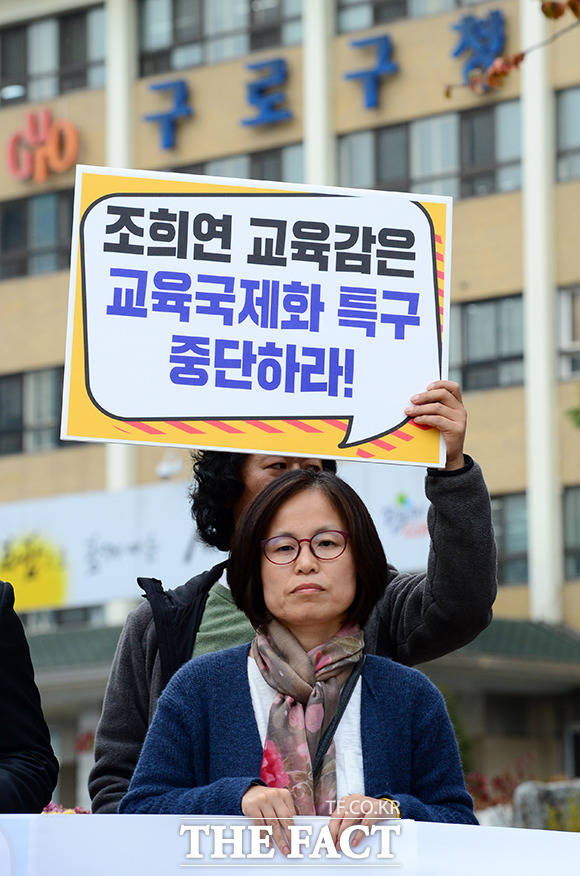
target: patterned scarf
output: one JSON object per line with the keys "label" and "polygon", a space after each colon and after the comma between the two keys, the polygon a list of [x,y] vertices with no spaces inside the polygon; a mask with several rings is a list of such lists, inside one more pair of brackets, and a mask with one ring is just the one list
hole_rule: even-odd
{"label": "patterned scarf", "polygon": [[290,631],[276,620],[258,629],[250,650],[264,679],[277,692],[270,710],[260,777],[269,787],[288,788],[292,796],[296,813],[302,815],[330,815],[335,808],[337,795],[335,744],[333,740],[324,757],[317,782],[313,789],[313,764],[320,740],[337,710],[342,686],[363,654],[364,642],[363,634],[358,626],[345,625],[326,643],[306,652]]}

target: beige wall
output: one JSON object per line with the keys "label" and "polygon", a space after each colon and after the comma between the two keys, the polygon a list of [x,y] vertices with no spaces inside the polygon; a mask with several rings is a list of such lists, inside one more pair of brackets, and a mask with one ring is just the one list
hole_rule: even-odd
{"label": "beige wall", "polygon": [[529,619],[530,614],[529,609],[529,589],[527,585],[511,585],[499,587],[497,598],[493,608],[494,616],[499,618],[514,619]]}
{"label": "beige wall", "polygon": [[[141,80],[134,86],[134,108],[133,119],[136,132],[136,166],[155,169],[202,161],[212,158],[266,149],[297,142],[302,139],[302,121],[301,106],[302,82],[301,49],[296,46],[252,54],[252,63],[282,55],[288,63],[287,105],[294,115],[292,119],[269,127],[259,126],[242,126],[241,120],[255,115],[257,111],[246,102],[246,85],[258,78],[258,74],[246,69],[247,58]],[[162,92],[150,92],[150,84],[183,78],[188,85],[193,115],[179,125],[175,150],[161,150],[159,125],[141,120],[144,114],[163,111],[169,105],[169,97]]]}
{"label": "beige wall", "polygon": [[[375,57],[371,49],[367,50],[366,65],[364,50],[351,48],[351,40],[362,38],[375,32],[360,32],[343,35],[335,39],[335,128],[342,133],[376,125],[389,124],[421,116],[455,111],[483,104],[469,89],[456,88],[451,99],[445,97],[445,85],[461,83],[463,64],[467,55],[454,59],[449,56],[458,43],[458,34],[450,28],[464,14],[463,10],[455,10],[450,13],[394,22],[377,29],[380,33],[388,32],[393,42],[393,59],[399,66],[399,72],[389,77],[381,92],[380,107],[371,113],[365,110],[360,99],[360,83],[343,80],[341,74],[346,71],[371,66]],[[507,21],[506,27],[507,39],[506,51],[517,51],[519,39],[516,0],[506,0],[500,4]],[[484,97],[485,103],[517,97],[519,85],[517,77],[511,77],[498,95]],[[487,14],[486,5],[478,7],[478,14]]]}
{"label": "beige wall", "polygon": [[105,447],[99,444],[84,445],[63,447],[52,451],[0,456],[0,502],[11,502],[34,498],[42,498],[59,494],[104,489],[104,479]]}
{"label": "beige wall", "polygon": [[[136,166],[156,169],[290,144],[302,139],[302,48],[297,46],[269,50],[222,64],[169,73],[135,82],[133,119],[136,135]],[[364,110],[361,83],[345,81],[343,73],[373,63],[375,52],[352,48],[351,41],[369,35],[364,31],[335,37],[333,112],[337,134],[385,125],[421,116],[483,106],[518,96],[519,73],[512,74],[500,92],[480,98],[463,88],[454,90],[451,99],[444,98],[444,84],[460,82],[463,59],[449,58],[458,36],[450,27],[463,14],[461,9],[443,15],[396,22],[368,33],[390,33],[400,71],[381,86],[379,109]],[[522,288],[521,245],[521,196],[519,191],[457,201],[455,206],[452,300],[464,301],[519,292]],[[59,365],[64,359],[68,286],[68,271],[0,282],[0,374]],[[526,484],[525,401],[522,387],[465,393],[469,417],[467,449],[482,465],[490,489],[495,494],[524,491]],[[105,449],[99,444],[33,454],[0,457],[0,502],[105,487]],[[241,126],[241,119],[254,113],[246,101],[246,85],[257,75],[246,69],[247,63],[282,55],[290,65],[286,91],[294,119],[267,129]],[[54,118],[73,120],[81,132],[79,163],[101,164],[105,161],[104,128],[105,91],[84,89],[49,101]],[[563,286],[580,281],[577,236],[577,220],[580,186],[580,180],[556,186],[557,250],[557,282]],[[194,116],[178,125],[176,150],[161,150],[158,126],[144,121],[142,115],[163,109],[169,98],[161,92],[151,92],[150,84],[180,78],[187,80]],[[579,434],[565,413],[580,402],[580,382],[572,381],[558,385],[556,420],[560,451],[560,474],[564,485],[580,484]],[[556,89],[580,83],[577,34],[571,33],[556,43],[552,53],[552,82]],[[0,197],[4,200],[73,186],[74,172],[51,176],[43,186],[11,178],[4,161],[0,167]],[[500,617],[528,616],[528,588],[512,587],[501,590],[495,610]],[[0,134],[3,150],[11,134],[25,125],[27,115],[40,105],[26,104],[0,109]],[[137,481],[144,484],[158,479],[157,467],[168,451],[163,448],[141,447],[137,451]],[[519,49],[518,0],[507,0],[501,5],[507,19],[508,53]],[[580,581],[564,585],[566,621],[580,629]],[[186,473],[191,469],[188,451],[176,450]],[[567,24],[567,19],[553,24],[556,31]],[[481,15],[489,8],[483,3],[477,10]]]}
{"label": "beige wall", "polygon": [[580,631],[580,580],[575,580],[566,582],[563,589],[564,616],[567,624],[573,628]]}
{"label": "beige wall", "polygon": [[562,741],[557,738],[543,738],[535,736],[517,737],[487,734],[473,741],[473,759],[478,769],[488,776],[494,776],[506,771],[513,773],[517,760],[531,754],[531,769],[536,779],[543,780],[563,776],[564,770]]}
{"label": "beige wall", "polygon": [[0,322],[0,373],[9,373],[59,365],[64,362],[69,271],[59,271],[36,276],[27,276],[0,282],[0,308],[2,315]]}
{"label": "beige wall", "polygon": [[[0,108],[0,146],[4,155],[9,140],[14,133],[27,127],[27,116],[42,107],[49,107],[54,120],[69,120],[78,128],[80,137],[77,163],[103,165],[105,161],[104,140],[104,104],[105,96],[103,90],[80,90],[40,103],[28,103]],[[40,184],[15,178],[9,172],[4,156],[0,166],[0,196],[2,200],[25,197],[47,191],[72,188],[74,184],[74,168],[64,173],[51,173],[45,183]]]}

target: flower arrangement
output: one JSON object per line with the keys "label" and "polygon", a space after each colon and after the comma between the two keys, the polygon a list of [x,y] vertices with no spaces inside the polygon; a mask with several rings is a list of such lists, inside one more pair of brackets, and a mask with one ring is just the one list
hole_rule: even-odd
{"label": "flower arrangement", "polygon": [[67,808],[52,801],[42,810],[42,814],[90,814],[89,810],[87,810],[81,807]]}

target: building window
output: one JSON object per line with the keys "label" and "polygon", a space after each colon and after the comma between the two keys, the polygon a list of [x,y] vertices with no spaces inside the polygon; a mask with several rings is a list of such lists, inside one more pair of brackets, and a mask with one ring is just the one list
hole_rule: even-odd
{"label": "building window", "polygon": [[347,134],[338,139],[339,183],[347,186],[465,197],[477,196],[516,189],[521,185],[520,158],[521,154],[520,113],[519,101],[515,100],[461,113],[451,113],[418,119],[405,124]]}
{"label": "building window", "polygon": [[0,376],[0,455],[40,451],[52,448],[64,443],[59,441],[59,432],[62,397],[63,367],[58,367],[18,374]]}
{"label": "building window", "polygon": [[189,0],[139,0],[139,34],[140,72],[143,76],[241,57],[254,50],[299,43],[302,37],[301,0]]}
{"label": "building window", "polygon": [[566,771],[567,775],[571,777],[580,777],[580,723],[573,723],[566,728],[565,749]]}
{"label": "building window", "polygon": [[557,177],[560,182],[580,177],[580,87],[563,90],[557,94]]}
{"label": "building window", "polygon": [[472,5],[480,0],[337,0],[337,32],[342,33],[368,28],[381,24],[406,17],[420,17],[437,14],[450,10],[456,7]]}
{"label": "building window", "polygon": [[180,167],[175,169],[180,172],[213,176],[219,176],[288,182],[303,182],[304,176],[304,166],[303,147],[302,142],[273,149],[265,150],[249,154],[241,154],[214,159],[208,161]]}
{"label": "building window", "polygon": [[81,88],[102,87],[104,83],[104,59],[105,45],[104,22],[104,8],[100,6],[33,21],[0,31],[0,105],[21,101],[40,101],[49,99],[58,94]]}
{"label": "building window", "polygon": [[72,222],[73,190],[47,193],[13,201],[0,202],[0,279],[44,273],[66,268],[69,263]]}
{"label": "building window", "polygon": [[30,611],[21,613],[20,618],[28,635],[42,634],[59,629],[84,628],[93,628],[105,625],[105,607],[101,605],[91,606],[73,607],[66,609]]}
{"label": "building window", "polygon": [[450,379],[455,380],[466,390],[488,389],[519,384],[523,383],[523,328],[522,295],[451,305],[450,345]]}
{"label": "building window", "polygon": [[520,106],[518,101],[511,101],[461,113],[461,196],[466,197],[489,194],[498,191],[510,191],[521,187],[521,168],[520,164],[521,148]]}
{"label": "building window", "polygon": [[406,0],[359,0],[338,0],[336,10],[337,32],[342,33],[368,28],[394,20],[406,17],[408,13],[408,4]]}
{"label": "building window", "polygon": [[580,285],[559,290],[559,344],[560,376],[564,379],[580,376]]}
{"label": "building window", "polygon": [[526,497],[525,493],[492,497],[491,503],[493,524],[498,553],[498,581],[500,585],[507,585],[527,583],[528,575],[527,542],[527,518]]}
{"label": "building window", "polygon": [[487,736],[529,736],[529,722],[530,698],[524,695],[511,694],[488,694],[484,696],[485,710],[485,732]]}
{"label": "building window", "polygon": [[565,576],[568,579],[580,578],[580,486],[564,488],[563,500],[564,544]]}

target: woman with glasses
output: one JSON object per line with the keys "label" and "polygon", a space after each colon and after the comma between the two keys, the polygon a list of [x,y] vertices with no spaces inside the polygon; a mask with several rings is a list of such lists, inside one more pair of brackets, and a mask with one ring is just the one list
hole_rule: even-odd
{"label": "woman with glasses", "polygon": [[[430,503],[427,520],[431,542],[427,570],[410,575],[388,564],[379,597],[365,626],[366,651],[412,666],[439,657],[468,643],[488,625],[496,590],[496,557],[489,496],[480,466],[463,453],[467,417],[458,384],[439,380],[413,399],[413,407],[404,412],[419,425],[438,429],[446,442],[446,468],[426,470],[425,491]],[[137,579],[147,598],[127,616],[113,660],[95,740],[95,761],[88,784],[94,813],[117,813],[119,802],[126,793],[159,698],[172,675],[192,657],[246,643],[255,633],[246,615],[236,606],[228,586],[224,559],[173,590],[164,590],[159,580],[150,577]],[[196,454],[191,510],[201,542],[229,552],[233,535],[245,509],[260,491],[286,471],[308,468],[336,472],[335,460],[206,450]]]}
{"label": "woman with glasses", "polygon": [[422,673],[377,656],[365,655],[362,628],[384,587],[387,563],[376,529],[363,502],[345,482],[325,471],[296,471],[277,478],[252,501],[236,529],[228,567],[228,580],[235,603],[245,612],[257,632],[251,643],[193,659],[173,677],[161,698],[127,794],[120,803],[119,812],[246,815],[272,827],[274,839],[286,855],[289,849],[286,828],[294,815],[329,815],[334,840],[352,823],[371,824],[386,810],[414,820],[476,823],[470,798],[465,789],[457,746],[441,695]]}

